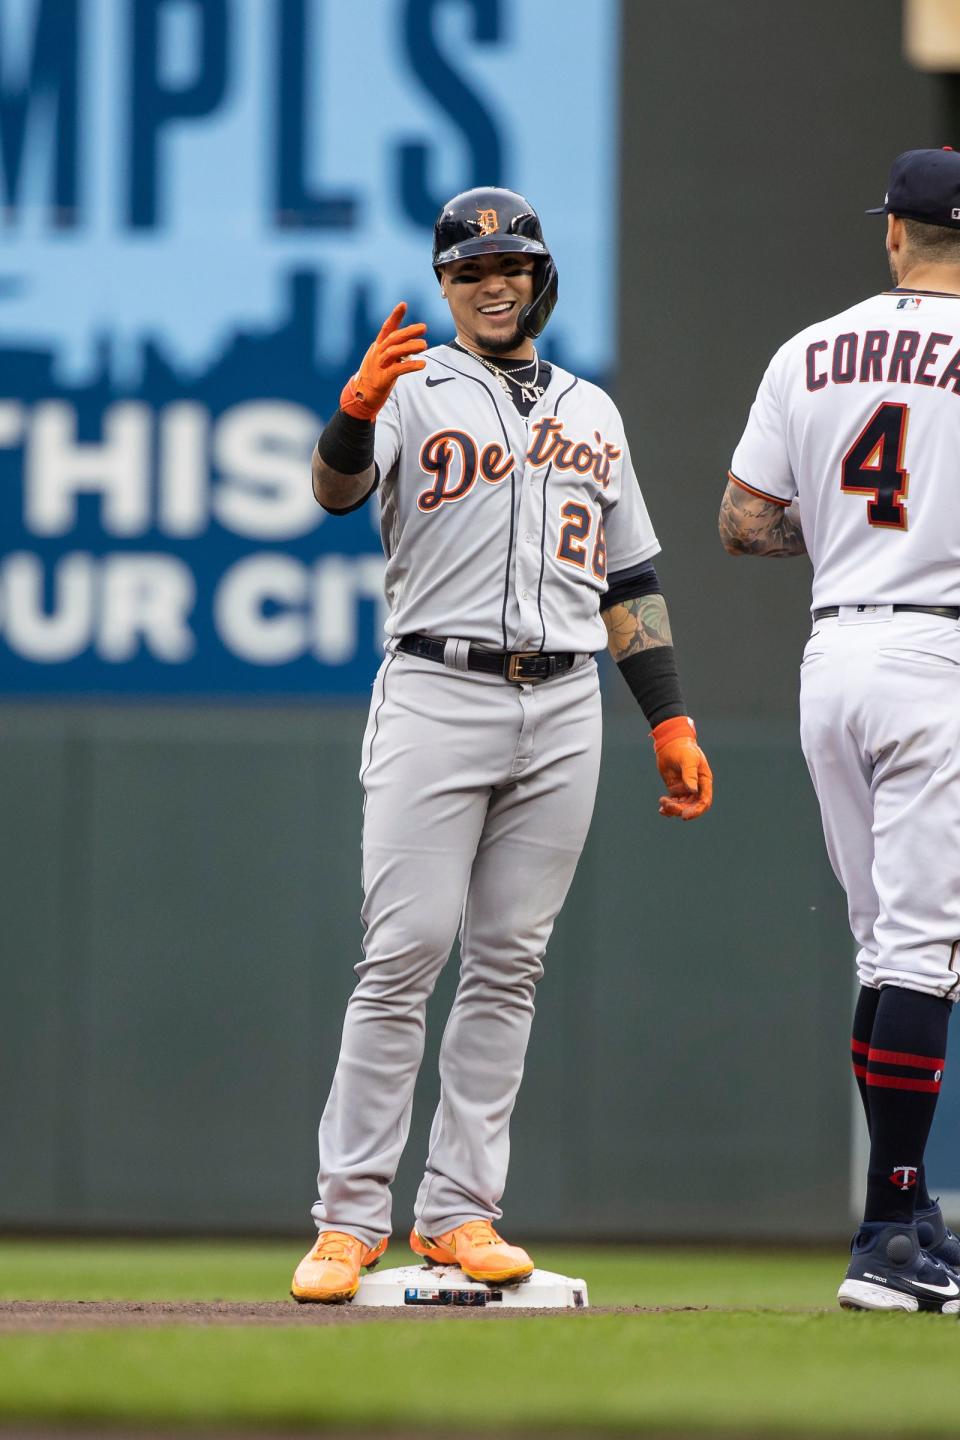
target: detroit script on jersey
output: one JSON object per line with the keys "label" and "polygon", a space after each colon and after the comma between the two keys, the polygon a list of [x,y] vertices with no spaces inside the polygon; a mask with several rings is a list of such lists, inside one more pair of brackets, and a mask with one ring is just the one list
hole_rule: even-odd
{"label": "detroit script on jersey", "polygon": [[777,352],[767,369],[731,465],[731,476],[762,497],[787,503],[797,496],[806,545],[814,567],[812,606],[906,603],[932,605],[960,605],[960,508],[957,504],[955,470],[960,438],[960,297],[895,290],[871,298],[794,336]]}
{"label": "detroit script on jersey", "polygon": [[[419,462],[423,474],[434,477],[433,483],[418,496],[418,508],[426,514],[436,510],[443,504],[459,501],[469,493],[479,476],[489,483],[498,484],[514,472],[517,461],[512,453],[505,453],[503,445],[495,442],[480,446],[472,435],[462,429],[444,428],[428,436],[421,448]],[[568,472],[591,476],[604,490],[609,486],[613,462],[621,458],[622,448],[604,440],[599,431],[594,432],[595,447],[588,442],[566,437],[563,420],[548,415],[532,423],[529,428],[531,442],[524,457],[524,462],[535,470],[551,464],[559,475]]]}
{"label": "detroit script on jersey", "polygon": [[426,370],[401,378],[376,421],[375,448],[381,507],[381,532],[387,560],[388,636],[417,632],[462,638],[502,649],[595,652],[607,644],[598,604],[609,572],[636,565],[658,553],[659,547],[634,473],[620,415],[605,392],[554,365],[546,392],[527,417],[520,414],[484,366],[461,351],[444,345],[425,352]]}

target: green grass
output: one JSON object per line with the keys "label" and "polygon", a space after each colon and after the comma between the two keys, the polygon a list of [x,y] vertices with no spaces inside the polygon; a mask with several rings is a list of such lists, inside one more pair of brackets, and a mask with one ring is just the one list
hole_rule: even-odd
{"label": "green grass", "polygon": [[[678,1435],[790,1435],[954,1436],[959,1428],[950,1383],[960,1339],[955,1320],[934,1316],[849,1316],[831,1309],[809,1314],[771,1314],[757,1308],[768,1305],[831,1306],[844,1257],[801,1254],[662,1250],[571,1250],[536,1247],[538,1264],[586,1277],[594,1304],[708,1304],[744,1307],[732,1313],[687,1311],[679,1313],[435,1320],[386,1320],[343,1326],[143,1329],[0,1335],[0,1422],[53,1420],[83,1423],[213,1423],[256,1426],[425,1430],[440,1434],[487,1429],[491,1435],[532,1427],[545,1431],[674,1432]],[[0,1292],[5,1298],[280,1299],[300,1247],[281,1244],[153,1244],[12,1242],[0,1245]]]}
{"label": "green grass", "polygon": [[578,1316],[565,1319],[380,1323],[309,1330],[159,1330],[6,1337],[0,1341],[0,1415],[6,1418],[326,1425],[480,1428],[488,1416],[495,1433],[532,1424],[554,1431],[576,1427],[632,1430],[677,1428],[707,1434],[711,1429],[937,1436],[956,1434],[956,1407],[950,1388],[958,1337],[953,1322],[925,1317],[776,1316],[685,1312],[654,1316]]}
{"label": "green grass", "polygon": [[[230,1241],[206,1242],[0,1241],[0,1299],[275,1300],[287,1298],[290,1277],[308,1242],[301,1243]],[[780,1251],[694,1251],[665,1248],[574,1248],[537,1245],[533,1249],[538,1266],[587,1280],[592,1305],[636,1305],[831,1306],[843,1267],[843,1255]],[[414,1263],[414,1258],[403,1243],[393,1245],[382,1265]]]}

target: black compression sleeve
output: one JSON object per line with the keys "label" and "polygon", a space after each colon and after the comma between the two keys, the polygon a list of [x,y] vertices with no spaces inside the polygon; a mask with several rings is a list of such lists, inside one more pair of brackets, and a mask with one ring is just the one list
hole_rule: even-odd
{"label": "black compression sleeve", "polygon": [[338,408],[325,427],[317,443],[317,450],[320,457],[332,470],[344,475],[360,474],[374,464],[374,443],[375,427],[374,422],[353,417]]}
{"label": "black compression sleeve", "polygon": [[647,594],[662,593],[659,578],[652,562],[648,561],[638,565],[608,575],[608,588],[605,594],[601,597],[599,606],[601,613],[614,605],[631,598],[637,598]]}
{"label": "black compression sleeve", "polygon": [[660,645],[643,650],[618,663],[618,667],[641,707],[652,729],[666,719],[687,714],[680,686],[674,647],[670,645]]}

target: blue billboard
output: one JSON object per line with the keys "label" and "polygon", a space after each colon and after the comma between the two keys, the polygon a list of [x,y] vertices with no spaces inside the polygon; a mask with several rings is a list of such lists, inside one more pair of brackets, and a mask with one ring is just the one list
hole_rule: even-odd
{"label": "blue billboard", "polygon": [[376,503],[344,518],[326,516],[311,497],[308,463],[317,435],[384,316],[402,298],[438,343],[452,334],[430,265],[431,225],[445,198],[476,183],[521,189],[538,208],[561,275],[561,301],[541,346],[544,355],[601,380],[613,362],[616,184],[618,0],[170,0],[0,0],[0,693],[10,696],[129,695],[243,696],[356,695],[366,692],[382,646],[382,561]]}

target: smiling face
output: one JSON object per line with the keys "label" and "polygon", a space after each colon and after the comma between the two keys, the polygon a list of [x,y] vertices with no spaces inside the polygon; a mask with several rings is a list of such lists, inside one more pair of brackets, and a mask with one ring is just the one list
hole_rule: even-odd
{"label": "smiling face", "polygon": [[452,262],[442,268],[440,281],[441,291],[448,302],[459,340],[468,349],[506,358],[531,358],[534,354],[532,341],[517,330],[517,317],[521,308],[533,299],[534,258],[526,253],[506,252],[481,255]]}

